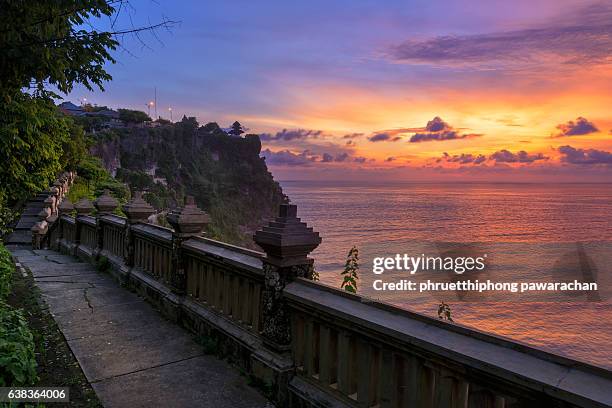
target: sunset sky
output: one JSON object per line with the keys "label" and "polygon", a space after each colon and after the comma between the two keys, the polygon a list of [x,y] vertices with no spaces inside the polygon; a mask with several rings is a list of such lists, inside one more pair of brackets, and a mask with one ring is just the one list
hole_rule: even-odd
{"label": "sunset sky", "polygon": [[195,115],[201,124],[214,120],[225,128],[237,119],[253,133],[262,133],[263,154],[278,179],[346,179],[552,181],[612,181],[612,1],[538,0],[270,1],[149,1],[131,1],[132,8],[123,11],[117,25],[121,28],[155,23],[165,17],[182,22],[170,32],[144,33],[141,38],[125,37],[123,48],[114,53],[118,63],[107,68],[114,78],[103,93],[77,89],[65,99],[145,110],[157,87],[158,114],[169,119],[168,106],[173,108],[173,119]]}

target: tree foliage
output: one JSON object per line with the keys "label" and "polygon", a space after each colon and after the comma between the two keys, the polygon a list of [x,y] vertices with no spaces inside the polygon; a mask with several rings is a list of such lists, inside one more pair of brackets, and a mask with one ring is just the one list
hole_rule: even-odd
{"label": "tree foliage", "polygon": [[348,253],[347,258],[343,272],[340,274],[343,276],[343,280],[341,284],[341,288],[348,292],[357,293],[358,284],[357,282],[359,278],[358,276],[359,266],[359,255],[357,247],[353,246]]}
{"label": "tree foliage", "polygon": [[232,125],[231,129],[228,133],[235,136],[239,136],[244,133],[245,133],[241,124],[237,121],[235,121]]}
{"label": "tree foliage", "polygon": [[111,33],[83,29],[87,20],[92,17],[111,16],[115,11],[110,0],[59,0],[55,1],[33,0],[0,0],[0,82],[0,156],[5,161],[0,168],[0,200],[10,202],[26,197],[48,185],[61,169],[77,167],[86,153],[83,131],[69,119],[59,114],[52,99],[56,95],[48,89],[49,84],[62,93],[70,92],[75,84],[81,84],[90,89],[94,86],[102,88],[103,82],[111,78],[104,68],[105,62],[113,62],[110,53],[118,44]]}
{"label": "tree foliage", "polygon": [[57,0],[53,1],[39,0],[2,0],[0,8],[0,51],[3,57],[0,61],[0,76],[3,90],[18,90],[24,88],[34,88],[42,92],[47,84],[51,84],[64,93],[70,92],[75,84],[79,83],[91,90],[94,85],[101,88],[103,82],[112,79],[104,68],[105,61],[114,62],[109,52],[115,49],[118,43],[110,32],[88,31],[80,27],[91,17],[111,16],[115,11],[111,1],[101,0]]}
{"label": "tree foliage", "polygon": [[35,97],[25,93],[17,93],[10,103],[0,105],[0,157],[4,158],[0,169],[0,187],[5,198],[14,199],[23,198],[46,187],[49,183],[62,168],[62,158],[69,159],[63,152],[63,146],[70,142],[70,134],[69,123],[63,119],[51,101],[47,98]]}
{"label": "tree foliage", "polygon": [[152,120],[146,113],[141,111],[128,109],[118,109],[119,115],[119,119],[127,123],[134,123],[136,124]]}

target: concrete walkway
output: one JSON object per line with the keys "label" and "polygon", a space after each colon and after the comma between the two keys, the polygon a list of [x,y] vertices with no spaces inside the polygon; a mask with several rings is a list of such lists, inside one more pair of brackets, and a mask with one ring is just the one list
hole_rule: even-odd
{"label": "concrete walkway", "polygon": [[166,320],[141,298],[121,287],[108,276],[98,273],[91,264],[80,262],[75,258],[46,250],[13,249],[12,253],[24,267],[31,272],[43,298],[92,386],[105,407],[184,407],[245,408],[270,406],[256,390],[248,386],[245,377],[240,376],[237,370],[225,362],[203,353],[202,349],[186,331]]}

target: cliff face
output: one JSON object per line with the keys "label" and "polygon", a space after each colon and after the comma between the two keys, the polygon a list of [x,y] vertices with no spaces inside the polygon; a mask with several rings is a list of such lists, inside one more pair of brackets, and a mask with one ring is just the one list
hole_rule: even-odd
{"label": "cliff face", "polygon": [[149,192],[145,196],[152,205],[161,210],[170,208],[181,202],[185,195],[193,195],[198,205],[210,214],[209,236],[227,242],[254,247],[251,236],[253,232],[276,214],[283,197],[282,189],[269,172],[263,158],[259,156],[261,143],[257,134],[243,137],[228,136],[215,123],[200,127],[192,117],[183,121],[154,128],[127,128],[109,129],[92,135],[94,142],[90,152],[101,158],[106,168],[119,179],[128,183],[133,190],[144,190]]}

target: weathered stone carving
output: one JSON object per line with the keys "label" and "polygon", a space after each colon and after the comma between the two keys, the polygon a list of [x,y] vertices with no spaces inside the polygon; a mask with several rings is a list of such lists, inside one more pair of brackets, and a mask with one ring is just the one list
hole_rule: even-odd
{"label": "weathered stone carving", "polygon": [[266,252],[266,256],[263,260],[263,267],[265,278],[262,296],[263,306],[263,334],[266,344],[275,349],[280,351],[289,349],[291,341],[290,321],[289,316],[282,293],[286,285],[297,277],[312,279],[313,273],[313,260],[307,257],[321,242],[319,234],[315,232],[297,217],[297,206],[289,204],[281,204],[278,218],[266,225],[254,235],[254,240]]}
{"label": "weathered stone carving", "polygon": [[48,230],[48,224],[46,220],[41,220],[33,225],[31,229],[32,237],[32,245],[33,249],[42,249],[43,245],[43,241],[46,234]]}
{"label": "weathered stone carving", "polygon": [[104,230],[100,221],[100,217],[104,215],[111,214],[115,211],[118,206],[118,202],[115,198],[110,195],[110,191],[107,189],[105,189],[102,195],[94,201],[94,205],[97,211],[96,221],[97,241],[97,251],[101,251],[103,247],[104,238],[103,234]]}
{"label": "weathered stone carving", "polygon": [[200,235],[210,220],[208,214],[197,207],[192,196],[187,196],[184,207],[173,210],[166,216],[168,223],[173,227],[172,246],[172,264],[171,285],[174,291],[178,294],[184,294],[186,290],[186,281],[184,259],[181,248],[184,241],[194,236]]}
{"label": "weathered stone carving", "polygon": [[88,215],[92,212],[94,208],[91,202],[86,198],[83,198],[77,202],[74,206],[74,208],[77,212],[77,216]]}
{"label": "weathered stone carving", "polygon": [[142,192],[136,192],[132,200],[122,208],[127,217],[127,221],[125,224],[125,239],[124,258],[125,264],[129,267],[134,266],[134,238],[131,229],[131,225],[138,223],[143,223],[147,222],[149,216],[154,213],[153,207],[146,202],[142,197]]}
{"label": "weathered stone carving", "polygon": [[74,206],[71,201],[67,198],[65,198],[58,207],[59,214],[62,215],[68,215],[74,211]]}
{"label": "weathered stone carving", "polygon": [[105,189],[102,195],[94,201],[94,205],[97,211],[98,215],[112,214],[118,206],[118,202],[115,198],[110,195],[110,191],[107,189]]}

